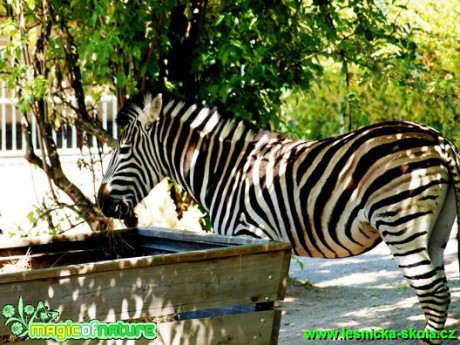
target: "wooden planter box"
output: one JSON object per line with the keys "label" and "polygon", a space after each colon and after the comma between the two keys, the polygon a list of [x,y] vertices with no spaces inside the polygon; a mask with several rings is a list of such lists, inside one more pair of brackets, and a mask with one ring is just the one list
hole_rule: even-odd
{"label": "wooden planter box", "polygon": [[[277,344],[281,313],[276,308],[276,301],[284,299],[291,247],[285,243],[215,235],[203,235],[184,231],[155,228],[140,228],[119,231],[10,240],[0,242],[0,269],[6,264],[22,257],[28,253],[32,270],[0,274],[0,309],[7,304],[17,305],[19,296],[23,296],[24,304],[36,305],[41,300],[50,310],[59,311],[58,321],[88,322],[93,319],[106,322],[113,322],[121,320],[145,320],[157,322],[158,339],[154,340],[116,341],[72,340],[69,344],[253,344]],[[50,340],[28,340],[20,344],[63,344]],[[10,335],[10,327],[4,326],[5,318],[1,315],[0,336]]]}

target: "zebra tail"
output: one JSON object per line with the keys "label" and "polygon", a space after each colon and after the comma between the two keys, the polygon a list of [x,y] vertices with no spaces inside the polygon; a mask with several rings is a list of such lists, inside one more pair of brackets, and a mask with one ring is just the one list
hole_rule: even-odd
{"label": "zebra tail", "polygon": [[453,163],[449,166],[451,166],[450,173],[455,191],[457,208],[457,256],[459,267],[459,280],[460,278],[460,155],[458,151],[453,143],[449,142],[450,149],[448,152],[449,160]]}
{"label": "zebra tail", "polygon": [[454,149],[453,153],[455,156],[455,164],[457,175],[456,175],[458,179],[457,181],[454,180],[454,186],[456,194],[457,208],[457,256],[459,267],[459,281],[460,279],[460,183],[458,180],[460,180],[459,173],[460,175],[460,155]]}
{"label": "zebra tail", "polygon": [[[454,186],[456,192],[457,210],[457,258],[459,266],[459,281],[460,279],[460,188],[458,184]],[[456,159],[457,177],[460,172],[460,157],[457,153],[456,155]]]}
{"label": "zebra tail", "polygon": [[459,280],[460,278],[460,154],[454,144],[447,139],[447,144],[446,151],[447,155],[446,159],[448,163],[450,174],[451,179],[455,193],[455,197],[457,205],[457,256],[459,272]]}

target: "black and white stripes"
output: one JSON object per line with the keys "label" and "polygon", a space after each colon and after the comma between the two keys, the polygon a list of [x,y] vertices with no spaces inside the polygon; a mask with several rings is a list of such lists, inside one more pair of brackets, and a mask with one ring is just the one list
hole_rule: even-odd
{"label": "black and white stripes", "polygon": [[114,153],[98,195],[99,204],[106,215],[122,218],[132,217],[134,206],[164,177],[172,178],[184,188],[209,212],[214,231],[221,234],[266,237],[291,243],[295,254],[312,257],[338,258],[356,255],[371,249],[383,239],[389,246],[410,284],[418,295],[429,328],[439,330],[444,326],[449,300],[443,266],[443,251],[456,216],[459,212],[460,189],[459,160],[455,147],[437,131],[414,123],[392,122],[371,126],[334,138],[317,141],[294,140],[258,130],[251,124],[226,117],[214,109],[180,101],[166,95],[146,93],[130,100],[117,117],[122,129],[119,144]]}

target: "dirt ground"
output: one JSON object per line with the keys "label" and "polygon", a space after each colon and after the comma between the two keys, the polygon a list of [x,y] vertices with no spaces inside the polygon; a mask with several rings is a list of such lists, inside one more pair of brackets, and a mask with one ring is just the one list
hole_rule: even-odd
{"label": "dirt ground", "polygon": [[[330,260],[322,259],[300,258],[303,265],[303,270],[295,259],[291,261],[290,274],[285,300],[279,305],[282,312],[279,340],[279,345],[316,344],[322,345],[387,344],[421,344],[416,340],[381,341],[359,340],[306,340],[302,332],[307,329],[329,329],[340,330],[344,327],[352,330],[367,329],[394,329],[398,331],[411,328],[419,330],[424,328],[424,319],[414,293],[408,286],[386,246],[382,244],[369,252],[352,258]],[[459,336],[460,300],[459,266],[457,259],[457,240],[451,239],[446,249],[446,268],[452,299],[449,311],[449,317],[446,325],[448,329],[456,329]],[[442,344],[460,344],[460,340],[446,340]],[[314,285],[314,289],[308,288],[306,280]]]}

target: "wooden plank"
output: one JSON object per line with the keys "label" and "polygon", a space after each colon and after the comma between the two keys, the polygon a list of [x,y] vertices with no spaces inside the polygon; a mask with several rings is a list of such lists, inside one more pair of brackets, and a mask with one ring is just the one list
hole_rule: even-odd
{"label": "wooden plank", "polygon": [[[37,279],[20,281],[13,284],[0,284],[0,306],[11,303],[16,303],[19,296],[23,296],[25,303],[35,305],[41,300],[52,310],[60,311],[60,318],[80,322],[96,319],[104,321],[124,320],[148,316],[154,316],[189,311],[270,301],[278,299],[279,287],[284,278],[281,263],[285,256],[285,251],[276,251],[264,252],[266,246],[242,246],[243,253],[233,252],[232,256],[224,255],[211,255],[210,251],[203,253],[198,253],[203,260],[194,262],[174,259],[168,262],[167,257],[174,257],[182,255],[193,257],[194,253],[175,254],[143,259],[149,261],[167,262],[163,265],[128,265],[124,267],[117,263],[112,263],[118,270],[87,272],[83,275],[73,275],[44,279],[37,275]],[[0,325],[0,334],[9,334],[4,325]],[[212,251],[220,254],[222,249]],[[35,274],[39,270],[30,272]]]}
{"label": "wooden plank", "polygon": [[[239,248],[243,245],[269,245],[273,248],[273,242],[265,240],[245,239],[235,239],[231,237],[217,235],[199,234],[183,231],[155,228],[143,228],[116,231],[110,233],[100,233],[73,235],[49,236],[42,238],[33,238],[8,241],[0,243],[0,266],[29,252],[29,250],[33,259],[31,265],[34,269],[43,264],[43,269],[50,265],[55,267],[57,262],[61,261],[60,265],[79,264],[94,261],[112,261],[116,257],[131,258],[141,256],[171,252],[185,252],[221,248],[234,242],[239,244]],[[101,270],[110,269],[107,265],[98,265],[95,269]],[[62,276],[57,274],[41,272],[40,274],[44,274],[43,278],[50,276]],[[82,260],[78,262],[78,250],[89,254],[81,256]],[[111,241],[123,243],[113,250]],[[79,274],[78,269],[72,268],[73,274]],[[27,279],[23,274],[19,279]],[[0,283],[5,281],[0,275]],[[290,247],[286,243],[285,248]],[[125,241],[128,245],[123,245]],[[51,257],[46,258],[47,254]]]}
{"label": "wooden plank", "polygon": [[181,253],[167,254],[155,256],[148,256],[136,258],[127,258],[116,260],[108,260],[99,262],[40,269],[15,273],[0,274],[0,284],[9,284],[15,282],[20,282],[57,277],[65,277],[100,272],[113,271],[138,267],[143,267],[158,266],[184,262],[197,262],[205,260],[259,253],[265,253],[290,250],[290,244],[279,242],[272,242],[261,245],[250,245],[226,248],[221,248]]}
{"label": "wooden plank", "polygon": [[271,310],[259,312],[228,315],[214,318],[189,320],[180,322],[171,322],[158,324],[158,344],[170,345],[202,344],[206,345],[221,344],[243,345],[252,344],[277,344],[277,331],[273,332],[273,328],[279,328],[279,321],[281,312],[277,310]]}
{"label": "wooden plank", "polygon": [[[133,341],[123,340],[108,340],[104,341],[90,340],[73,340],[65,343],[69,345],[104,345],[108,344],[121,345],[197,345],[212,345],[216,344],[239,345],[257,344],[270,345],[276,345],[278,342],[278,332],[281,313],[279,310],[270,310],[266,311],[241,314],[227,315],[217,317],[161,323],[157,324],[158,339],[154,340],[141,339]],[[60,345],[61,343],[53,341],[37,340],[19,342],[15,344],[22,345]]]}
{"label": "wooden plank", "polygon": [[289,278],[289,270],[291,259],[291,250],[285,250],[284,253],[284,257],[282,261],[280,262],[281,268],[281,281],[280,281],[278,293],[277,298],[279,300],[284,300],[286,291],[288,276]]}

